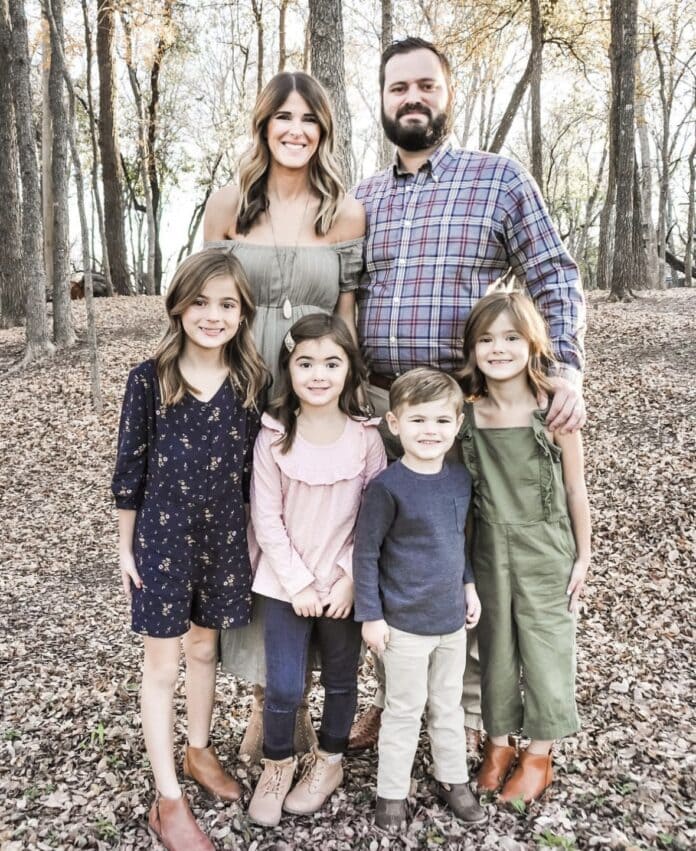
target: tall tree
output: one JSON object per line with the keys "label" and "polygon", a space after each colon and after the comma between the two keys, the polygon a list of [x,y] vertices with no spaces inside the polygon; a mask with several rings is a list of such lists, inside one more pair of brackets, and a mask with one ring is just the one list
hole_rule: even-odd
{"label": "tall tree", "polygon": [[[393,42],[393,15],[392,0],[381,0],[381,50],[383,51]],[[386,136],[382,129],[380,135],[379,166],[382,168],[386,167],[394,155],[394,150],[393,146]],[[382,92],[379,93],[380,103],[382,98]]]}
{"label": "tall tree", "polygon": [[[69,278],[69,223],[68,184],[69,177],[68,154],[68,131],[64,95],[63,63],[64,59],[58,39],[63,39],[63,0],[53,0],[53,12],[56,34],[50,33],[51,61],[49,75],[49,101],[52,129],[51,160],[51,174],[53,205],[52,215],[53,222],[52,284],[54,341],[60,347],[74,345],[75,339],[72,318]],[[42,1],[43,14],[48,15],[47,0]]]}
{"label": "tall tree", "polygon": [[256,26],[257,34],[257,96],[263,88],[264,66],[264,32],[263,9],[263,0],[251,0],[252,10]]}
{"label": "tall tree", "polygon": [[115,22],[113,0],[97,0],[97,55],[99,75],[99,137],[104,189],[104,213],[108,225],[106,232],[108,253],[114,290],[121,295],[127,295],[131,292],[128,272],[124,224],[123,191],[123,176],[116,130],[115,109],[115,85],[113,61],[113,47]]}
{"label": "tall tree", "polygon": [[543,23],[540,0],[530,0],[530,24],[532,51],[531,101],[531,136],[532,174],[541,191],[544,192],[542,139],[541,100],[543,34]]}
{"label": "tall tree", "polygon": [[21,176],[22,196],[22,270],[26,283],[26,345],[22,364],[53,353],[54,348],[49,338],[46,311],[46,280],[43,260],[41,198],[33,121],[27,29],[23,0],[9,0],[9,7],[12,32],[12,65],[4,71],[9,73],[14,99],[14,109]]}
{"label": "tall tree", "polygon": [[344,184],[348,187],[352,186],[353,180],[352,131],[346,92],[342,0],[309,0],[310,60],[312,73],[326,89],[332,102],[336,125],[337,153],[343,175]]}
{"label": "tall tree", "polygon": [[10,21],[7,0],[0,0],[0,64],[10,73],[4,73],[0,79],[0,232],[3,236],[0,240],[0,326],[5,328],[22,324],[25,313],[25,279],[21,273],[22,265],[21,215],[19,189],[19,169],[12,88],[12,58]]}

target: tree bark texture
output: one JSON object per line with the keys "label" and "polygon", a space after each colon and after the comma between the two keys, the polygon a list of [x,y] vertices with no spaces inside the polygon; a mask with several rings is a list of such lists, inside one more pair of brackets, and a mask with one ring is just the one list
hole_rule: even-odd
{"label": "tree bark texture", "polygon": [[635,128],[635,79],[637,0],[611,0],[611,12],[612,54],[616,73],[613,77],[613,82],[617,87],[617,96],[614,102],[616,109],[616,134],[617,142],[615,155],[616,171],[616,202],[615,249],[612,263],[611,298],[623,299],[630,295],[633,285],[634,262],[631,249],[626,248],[634,245],[634,210]]}
{"label": "tree bark texture", "polygon": [[40,147],[41,157],[41,178],[43,233],[43,248],[44,264],[48,288],[52,288],[53,276],[53,247],[54,243],[52,158],[53,135],[50,91],[51,41],[47,21],[42,17],[41,24],[42,50],[42,98]]}
{"label": "tree bark texture", "polygon": [[264,66],[264,34],[263,11],[263,0],[251,0],[252,10],[256,25],[257,35],[257,97],[263,88]]}
{"label": "tree bark texture", "polygon": [[335,120],[337,156],[341,167],[344,185],[351,188],[353,181],[353,167],[351,119],[347,102],[345,76],[344,41],[341,0],[309,0],[309,17],[311,61],[312,74],[320,81],[327,91],[333,106]]}
{"label": "tree bark texture", "polygon": [[56,27],[51,33],[51,63],[49,75],[49,98],[52,124],[51,171],[53,202],[53,225],[52,284],[54,341],[60,348],[74,345],[75,339],[72,319],[69,274],[69,220],[68,181],[69,177],[67,116],[65,108],[63,70],[63,54],[58,40],[63,39],[63,0],[44,0],[43,7],[46,14],[50,2]]}
{"label": "tree bark texture", "polygon": [[[381,48],[383,52],[393,41],[393,17],[392,0],[381,0]],[[392,160],[394,156],[394,150],[393,146],[382,130],[380,137],[379,164],[380,168],[385,168]],[[380,92],[380,107],[382,100],[382,92]]]}
{"label": "tree bark texture", "polygon": [[279,27],[278,31],[279,43],[279,49],[278,72],[284,71],[287,59],[286,32],[287,10],[289,4],[289,0],[280,0],[279,7]]}
{"label": "tree bark texture", "polygon": [[660,264],[658,255],[656,230],[653,221],[651,208],[652,190],[652,170],[647,120],[645,114],[645,95],[636,91],[636,116],[641,164],[641,178],[640,182],[642,202],[641,220],[645,231],[647,264],[647,276],[646,283],[648,288],[657,288],[659,284],[659,274]]}
{"label": "tree bark texture", "polygon": [[531,20],[530,24],[532,52],[531,99],[531,138],[532,174],[541,192],[545,194],[544,183],[542,141],[541,103],[542,57],[543,45],[543,24],[540,4],[540,0],[530,0]]}
{"label": "tree bark texture", "polygon": [[22,190],[22,243],[23,261],[22,268],[26,284],[26,346],[23,361],[28,362],[44,355],[50,354],[55,350],[49,338],[46,311],[46,280],[43,260],[41,198],[33,119],[27,29],[23,0],[8,0],[12,30],[12,61],[11,75]]}
{"label": "tree bark texture", "polygon": [[113,61],[114,15],[112,0],[97,0],[97,56],[99,75],[99,98],[100,104],[99,135],[104,191],[104,210],[108,253],[114,290],[121,295],[131,295],[129,279],[125,238],[123,199],[123,178],[115,124],[115,87]]}
{"label": "tree bark texture", "polygon": [[693,272],[694,248],[694,232],[696,228],[696,137],[693,146],[690,152],[688,160],[689,170],[689,181],[687,207],[687,232],[684,259],[684,263],[685,285],[691,287],[695,282]]}
{"label": "tree bark texture", "polygon": [[12,87],[12,58],[10,21],[7,0],[0,0],[0,65],[9,71],[0,77],[0,233],[2,237],[0,241],[0,327],[7,328],[22,324],[25,316],[25,281],[22,271],[22,252],[21,215],[19,185],[19,168]]}
{"label": "tree bark texture", "polygon": [[504,114],[490,146],[488,150],[493,153],[499,153],[504,143],[518,110],[525,93],[530,83],[534,69],[535,55],[531,52],[527,64],[522,76],[516,85]]}

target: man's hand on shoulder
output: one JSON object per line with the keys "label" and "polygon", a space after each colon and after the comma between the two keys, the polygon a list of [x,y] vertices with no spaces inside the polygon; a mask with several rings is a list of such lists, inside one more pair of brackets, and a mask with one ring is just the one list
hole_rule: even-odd
{"label": "man's hand on shoulder", "polygon": [[[583,428],[587,420],[585,405],[580,386],[560,376],[550,376],[549,380],[553,386],[553,398],[551,406],[546,418],[546,425],[552,431],[558,430],[560,434],[570,433]],[[544,399],[539,399],[540,406],[544,406]]]}

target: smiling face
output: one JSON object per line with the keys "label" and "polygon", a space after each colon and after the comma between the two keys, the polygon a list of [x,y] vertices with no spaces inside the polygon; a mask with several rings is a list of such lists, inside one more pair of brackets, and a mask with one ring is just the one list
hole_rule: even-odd
{"label": "smiling face", "polygon": [[306,167],[317,150],[321,136],[321,130],[317,116],[302,96],[296,91],[292,91],[280,107],[271,115],[266,128],[266,139],[272,160],[277,164],[289,169],[297,169]]}
{"label": "smiling face", "polygon": [[478,335],[475,344],[476,365],[488,381],[505,381],[515,378],[526,371],[530,353],[529,342],[515,327],[512,317],[508,311],[502,311],[484,332]]}
{"label": "smiling face", "polygon": [[349,362],[345,350],[330,337],[326,336],[316,339],[306,340],[298,343],[289,361],[290,378],[293,390],[300,402],[300,407],[307,406],[328,409],[337,408],[349,372]]}
{"label": "smiling face", "polygon": [[181,315],[181,322],[186,338],[186,346],[194,346],[205,350],[224,347],[237,333],[242,317],[242,304],[238,288],[232,276],[224,275],[209,278],[194,301],[184,309]]}
{"label": "smiling face", "polygon": [[404,403],[396,411],[387,413],[386,418],[390,431],[400,439],[404,452],[404,461],[408,466],[417,467],[421,464],[441,463],[445,455],[452,445],[462,422],[462,415],[457,413],[457,407],[453,398],[448,395],[431,401],[417,404]]}
{"label": "smiling face", "polygon": [[425,150],[438,145],[449,131],[451,121],[450,94],[440,61],[432,51],[424,48],[405,53],[399,53],[391,57],[384,68],[384,85],[382,95],[382,123],[388,139],[399,148],[412,152]]}

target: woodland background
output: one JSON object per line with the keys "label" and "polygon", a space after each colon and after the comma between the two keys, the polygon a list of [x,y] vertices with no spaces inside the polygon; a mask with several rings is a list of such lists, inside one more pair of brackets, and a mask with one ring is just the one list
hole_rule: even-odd
{"label": "woodland background", "polygon": [[[494,812],[488,827],[466,833],[438,807],[427,786],[427,743],[418,754],[419,803],[408,835],[388,841],[371,827],[375,754],[351,759],[346,788],[316,818],[291,820],[266,833],[247,824],[242,811],[194,798],[194,807],[222,848],[534,848],[686,849],[695,846],[692,574],[696,545],[694,498],[696,309],[694,281],[696,166],[696,2],[692,0],[382,0],[0,0],[0,563],[0,658],[5,668],[0,736],[0,846],[5,849],[145,847],[151,842],[142,824],[151,792],[137,719],[139,644],[129,634],[116,580],[114,514],[108,494],[120,400],[128,368],[151,353],[163,325],[161,294],[178,260],[201,245],[201,219],[209,193],[234,178],[239,157],[249,142],[248,119],[258,90],[278,69],[308,69],[323,81],[335,103],[344,180],[349,187],[392,157],[379,126],[378,60],[381,46],[410,33],[433,39],[452,57],[455,81],[455,134],[460,144],[513,156],[532,171],[589,291],[587,455],[596,555],[580,637],[579,697],[585,728],[557,748],[558,783],[548,798],[522,814]],[[245,685],[221,677],[216,745],[232,761],[250,705]]]}

